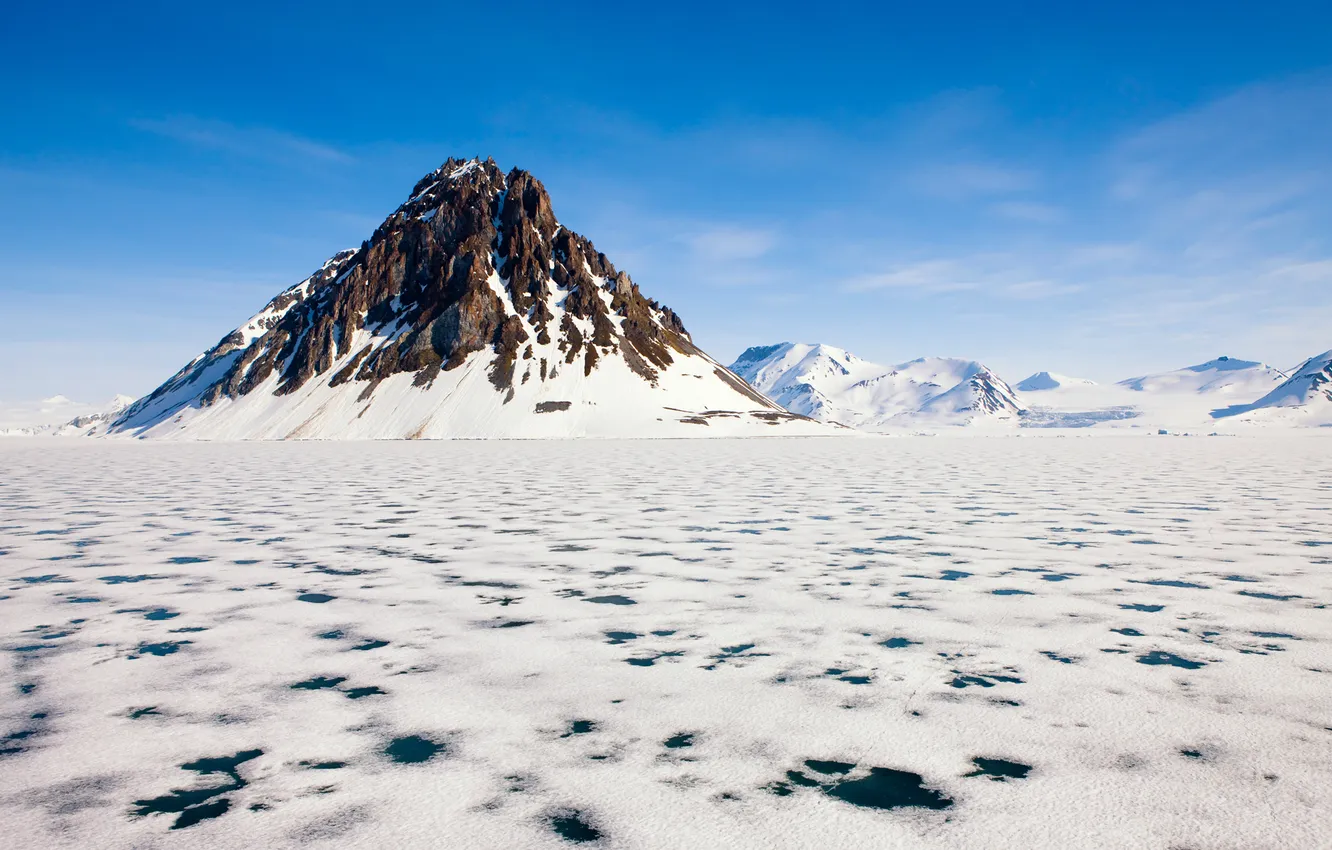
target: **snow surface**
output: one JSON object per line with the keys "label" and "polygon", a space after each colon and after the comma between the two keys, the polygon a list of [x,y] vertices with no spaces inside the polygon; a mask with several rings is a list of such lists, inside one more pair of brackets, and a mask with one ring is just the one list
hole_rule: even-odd
{"label": "snow surface", "polygon": [[789,410],[827,422],[834,422],[870,431],[886,431],[930,425],[958,425],[986,423],[1015,424],[1023,404],[1012,389],[981,363],[965,359],[926,357],[890,368],[866,361],[842,349],[822,344],[783,343],[747,349],[731,366],[731,370]]}
{"label": "snow surface", "polygon": [[[7,698],[0,702],[0,810],[7,846],[100,848],[411,847],[534,848],[568,846],[556,828],[601,847],[1040,848],[1325,848],[1332,804],[1332,556],[1332,459],[1321,432],[1285,432],[1277,438],[815,440],[228,444],[13,440],[0,444],[0,635]],[[896,797],[874,792],[874,777],[898,780]]]}

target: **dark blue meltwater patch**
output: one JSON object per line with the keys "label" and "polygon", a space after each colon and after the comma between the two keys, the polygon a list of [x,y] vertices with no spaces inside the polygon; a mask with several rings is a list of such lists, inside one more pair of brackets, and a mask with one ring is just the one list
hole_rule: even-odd
{"label": "dark blue meltwater patch", "polygon": [[419,735],[411,735],[393,739],[383,751],[393,762],[403,764],[415,764],[427,762],[439,754],[447,751],[447,745]]}
{"label": "dark blue meltwater patch", "polygon": [[601,841],[603,833],[590,822],[590,818],[586,813],[576,810],[563,810],[551,815],[548,820],[550,827],[555,834],[566,841],[574,843],[585,843]]}
{"label": "dark blue meltwater patch", "polygon": [[1198,669],[1205,666],[1206,662],[1193,661],[1164,651],[1151,651],[1137,658],[1138,663],[1149,665],[1166,665],[1186,669]]}
{"label": "dark blue meltwater patch", "polygon": [[986,777],[994,781],[1005,781],[1009,779],[1025,779],[1033,768],[1029,765],[998,758],[974,757],[972,762],[976,769],[963,775],[967,777]]}
{"label": "dark blue meltwater patch", "polygon": [[795,770],[787,771],[786,780],[766,785],[766,790],[778,796],[790,796],[799,788],[817,788],[829,797],[860,807],[885,810],[913,807],[936,810],[949,809],[955,802],[942,792],[926,786],[920,774],[891,768],[870,767],[867,775],[856,776],[856,765],[832,760],[807,760],[804,767],[819,776],[813,777],[802,771]]}
{"label": "dark blue meltwater patch", "polygon": [[321,604],[329,602],[336,598],[331,595],[320,593],[304,593],[297,596],[298,601],[317,604]]}
{"label": "dark blue meltwater patch", "polygon": [[229,811],[231,803],[225,795],[246,787],[247,783],[239,773],[239,765],[264,755],[261,749],[237,752],[234,756],[203,758],[181,765],[181,769],[194,772],[206,777],[220,775],[225,779],[221,784],[202,788],[171,791],[165,795],[136,801],[131,814],[140,817],[156,814],[177,814],[171,829],[184,829],[202,821],[219,817]]}

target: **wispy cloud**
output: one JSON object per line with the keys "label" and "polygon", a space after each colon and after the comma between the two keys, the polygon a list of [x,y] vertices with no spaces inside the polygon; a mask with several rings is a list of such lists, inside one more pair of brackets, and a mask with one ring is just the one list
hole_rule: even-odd
{"label": "wispy cloud", "polygon": [[188,115],[175,115],[156,119],[133,119],[128,123],[137,129],[197,147],[220,151],[247,158],[271,161],[311,161],[340,164],[355,161],[351,155],[335,147],[298,135],[274,128],[253,126],[245,127],[218,120],[200,118]]}
{"label": "wispy cloud", "polygon": [[928,165],[919,169],[908,178],[908,183],[925,195],[947,200],[961,201],[981,197],[1012,194],[1029,190],[1036,185],[1036,176],[1032,171],[998,164],[981,162],[954,162]]}
{"label": "wispy cloud", "polygon": [[1302,285],[1311,283],[1332,288],[1332,259],[1322,259],[1322,260],[1282,263],[1269,270],[1264,277],[1278,285]]}
{"label": "wispy cloud", "polygon": [[1003,296],[1016,300],[1036,301],[1065,296],[1084,290],[1082,285],[1046,279],[1032,279],[1019,281],[1003,285],[1000,291]]}
{"label": "wispy cloud", "polygon": [[1050,204],[1022,201],[999,202],[990,206],[990,211],[1002,218],[1022,222],[1045,224],[1055,223],[1064,219],[1064,211],[1059,207]]}
{"label": "wispy cloud", "polygon": [[1322,75],[1247,87],[1129,134],[1112,147],[1109,196],[1161,241],[1176,240],[1198,258],[1218,259],[1309,250],[1322,239],[1313,235],[1326,231],[1326,198],[1332,187],[1332,151],[1325,142],[1332,134],[1332,78]]}
{"label": "wispy cloud", "polygon": [[840,287],[846,293],[860,293],[884,290],[907,290],[915,292],[932,294],[973,290],[980,287],[973,270],[968,269],[963,261],[942,259],[923,261],[896,267],[883,272],[857,276],[843,281]]}
{"label": "wispy cloud", "polygon": [[698,259],[705,262],[725,262],[757,259],[769,253],[776,244],[777,238],[774,230],[722,224],[712,226],[702,231],[684,236],[684,240]]}
{"label": "wispy cloud", "polygon": [[1083,285],[1065,280],[1036,276],[1032,266],[1041,267],[1042,262],[1033,263],[1011,254],[995,253],[954,258],[926,260],[894,268],[881,273],[858,276],[842,281],[839,288],[846,293],[862,293],[889,290],[921,296],[934,296],[952,293],[967,293],[986,299],[1032,301],[1056,298],[1080,291]]}

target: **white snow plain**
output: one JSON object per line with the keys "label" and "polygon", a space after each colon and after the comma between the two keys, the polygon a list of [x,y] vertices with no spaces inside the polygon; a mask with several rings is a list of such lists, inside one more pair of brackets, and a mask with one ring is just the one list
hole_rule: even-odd
{"label": "white snow plain", "polygon": [[383,847],[830,848],[1326,848],[1332,780],[1332,463],[1325,434],[1276,437],[1043,439],[1004,437],[830,440],[188,444],[100,441],[10,441],[0,444],[0,624],[5,698],[0,703],[0,810],[7,847],[131,848]]}

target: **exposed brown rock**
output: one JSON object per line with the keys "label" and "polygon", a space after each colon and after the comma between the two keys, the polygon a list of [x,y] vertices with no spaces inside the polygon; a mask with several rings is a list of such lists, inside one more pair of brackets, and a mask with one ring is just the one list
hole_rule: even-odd
{"label": "exposed brown rock", "polygon": [[337,386],[350,380],[356,371],[361,362],[369,355],[372,349],[372,345],[365,345],[330,381],[330,386]]}
{"label": "exposed brown rock", "polygon": [[519,345],[527,340],[528,336],[518,316],[509,316],[502,324],[496,346],[496,355],[492,365],[490,377],[493,384],[498,388],[512,387],[512,383],[517,352]]}
{"label": "exposed brown rock", "polygon": [[566,313],[562,320],[560,330],[563,338],[561,347],[565,352],[565,363],[572,363],[577,356],[583,343],[583,336],[576,324],[572,321],[571,314]]}

